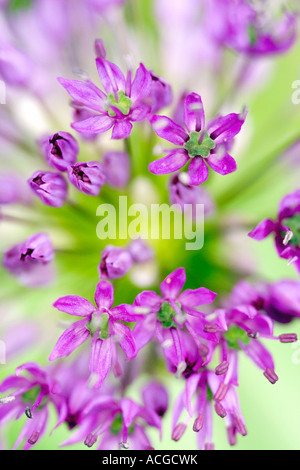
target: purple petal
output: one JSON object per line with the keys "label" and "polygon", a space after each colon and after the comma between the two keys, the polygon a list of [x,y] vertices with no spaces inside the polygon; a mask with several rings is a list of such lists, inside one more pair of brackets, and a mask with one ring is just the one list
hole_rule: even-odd
{"label": "purple petal", "polygon": [[198,94],[194,93],[190,93],[186,98],[184,104],[184,120],[187,128],[189,132],[195,131],[198,132],[205,128],[205,117],[203,105],[201,98]]}
{"label": "purple petal", "polygon": [[184,285],[186,281],[186,276],[185,269],[183,268],[178,268],[178,269],[170,274],[163,282],[160,287],[164,298],[169,299],[176,299],[178,296]]}
{"label": "purple petal", "polygon": [[161,297],[156,293],[153,291],[144,291],[138,295],[135,300],[134,304],[135,306],[148,307],[151,312],[153,312],[157,313],[160,309],[162,301]]}
{"label": "purple petal", "polygon": [[86,319],[79,321],[75,323],[68,329],[64,332],[57,342],[49,358],[49,361],[54,361],[59,358],[64,357],[68,357],[72,353],[78,348],[89,338],[90,334],[86,327]]}
{"label": "purple petal", "polygon": [[188,175],[189,173],[189,184],[193,186],[195,186],[204,183],[208,178],[209,173],[208,168],[205,161],[202,157],[198,156],[200,157],[194,157],[191,162],[189,166]]}
{"label": "purple petal", "polygon": [[160,383],[156,382],[152,382],[147,384],[144,388],[142,392],[142,396],[144,404],[145,404],[146,408],[154,411],[160,416],[164,416],[168,408],[169,402],[169,398],[168,393],[165,387]]}
{"label": "purple petal", "polygon": [[240,346],[249,357],[257,366],[263,370],[270,369],[274,370],[275,368],[274,362],[272,356],[268,350],[257,340],[252,340],[248,346],[244,346],[240,341],[239,344]]}
{"label": "purple petal", "polygon": [[179,170],[189,161],[189,157],[186,151],[182,149],[175,149],[167,155],[167,156],[153,162],[149,166],[149,171],[154,174],[159,175],[165,174],[169,174]]}
{"label": "purple petal", "polygon": [[136,325],[133,331],[133,335],[135,339],[136,345],[138,351],[140,350],[150,342],[154,336],[156,327],[156,316],[154,315],[147,315],[144,319],[140,320]]}
{"label": "purple petal", "polygon": [[216,154],[210,154],[210,156],[206,159],[211,168],[216,172],[222,175],[226,175],[236,171],[237,167],[235,160],[228,154],[223,155],[218,155],[218,153],[214,153]]}
{"label": "purple petal", "polygon": [[140,65],[137,71],[134,79],[132,83],[131,92],[131,98],[133,102],[140,101],[149,95],[151,91],[152,80],[150,72],[145,68],[143,64],[140,64]]}
{"label": "purple petal", "polygon": [[114,302],[114,288],[111,283],[110,283],[106,281],[100,281],[97,285],[95,295],[95,299],[96,303],[99,308],[101,307],[105,308],[109,310],[112,306]]}
{"label": "purple petal", "polygon": [[297,190],[297,191],[291,194],[289,194],[282,199],[279,206],[279,219],[280,221],[286,218],[288,218],[292,217],[296,213],[300,212],[300,190]]}
{"label": "purple petal", "polygon": [[108,374],[111,368],[112,359],[111,346],[111,339],[102,340],[97,337],[97,334],[95,334],[92,341],[92,345],[90,359],[90,371],[92,380],[96,389],[100,388]]}
{"label": "purple petal", "polygon": [[136,314],[134,313],[134,309],[135,308],[130,305],[123,304],[116,307],[115,307],[111,310],[111,314],[114,320],[128,322],[133,322],[138,320],[143,316],[140,314]]}
{"label": "purple petal", "polygon": [[112,139],[124,139],[130,136],[133,127],[131,123],[127,120],[121,120],[116,122],[113,128],[112,135]]}
{"label": "purple petal", "polygon": [[71,127],[80,133],[84,133],[93,134],[102,133],[108,130],[112,127],[114,123],[114,119],[104,113],[103,115],[99,115],[80,121],[73,123]]}
{"label": "purple petal", "polygon": [[212,303],[217,295],[217,294],[205,288],[200,288],[193,290],[189,290],[191,289],[186,290],[179,296],[178,301],[184,306],[190,307],[190,308],[208,304]]}
{"label": "purple petal", "polygon": [[135,340],[131,331],[127,326],[121,323],[115,322],[113,326],[113,331],[116,336],[116,340],[125,353],[127,357],[127,359],[131,359],[135,357],[137,353],[137,350]]}
{"label": "purple petal", "polygon": [[102,58],[97,58],[96,61],[97,68],[101,83],[107,94],[116,92],[120,90],[125,91],[125,78],[123,74],[119,68],[114,64]]}
{"label": "purple petal", "polygon": [[238,114],[233,113],[226,116],[218,118],[209,124],[208,129],[209,134],[210,132],[210,137],[218,144],[226,143],[230,143],[236,135],[240,132],[241,128],[245,121],[245,119]]}
{"label": "purple petal", "polygon": [[167,117],[163,116],[154,115],[150,120],[152,126],[157,135],[162,138],[176,145],[183,146],[185,142],[190,138],[183,128]]}
{"label": "purple petal", "polygon": [[99,112],[104,111],[103,101],[106,97],[102,91],[93,85],[92,87],[90,84],[75,80],[69,80],[62,78],[58,78],[59,83],[63,86],[76,103]]}
{"label": "purple petal", "polygon": [[186,407],[189,414],[191,416],[193,415],[192,402],[193,397],[198,387],[201,376],[201,374],[192,374],[186,381],[185,390],[185,394],[184,398]]}
{"label": "purple petal", "polygon": [[54,307],[60,311],[74,316],[86,317],[92,314],[95,310],[95,306],[89,302],[89,301],[82,297],[73,295],[75,296],[68,296],[60,298],[54,303]]}
{"label": "purple petal", "polygon": [[275,223],[270,219],[266,219],[262,221],[248,234],[249,237],[254,239],[260,241],[264,239],[275,230]]}

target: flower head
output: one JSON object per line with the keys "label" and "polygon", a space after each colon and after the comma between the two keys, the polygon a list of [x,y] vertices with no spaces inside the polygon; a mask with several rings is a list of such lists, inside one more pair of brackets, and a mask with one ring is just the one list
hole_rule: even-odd
{"label": "flower head", "polygon": [[234,159],[228,154],[228,150],[234,138],[240,131],[245,120],[244,116],[236,114],[230,114],[224,117],[220,117],[212,121],[206,126],[204,110],[201,97],[195,93],[191,93],[185,98],[184,107],[184,116],[185,128],[181,126],[165,116],[153,116],[150,121],[157,135],[170,142],[176,145],[176,149],[171,151],[168,155],[150,164],[149,169],[153,174],[168,174],[179,170],[189,163],[188,174],[189,178],[188,185],[198,185],[205,182],[208,177],[208,165],[215,171],[222,175],[226,175],[236,170],[236,164]]}
{"label": "flower head", "polygon": [[84,163],[77,163],[74,165],[70,166],[67,168],[69,181],[80,191],[88,195],[95,196],[99,195],[101,188],[105,184],[106,180],[103,167],[101,163],[95,161]]}
{"label": "flower head", "polygon": [[37,171],[28,181],[29,185],[32,190],[41,200],[44,204],[55,207],[59,208],[63,206],[67,197],[67,184],[65,180],[61,175],[57,173]]}
{"label": "flower head", "polygon": [[51,166],[60,171],[66,171],[70,165],[75,164],[79,150],[77,142],[71,134],[64,132],[60,132],[50,136],[46,136],[39,140],[39,144],[46,160]]}

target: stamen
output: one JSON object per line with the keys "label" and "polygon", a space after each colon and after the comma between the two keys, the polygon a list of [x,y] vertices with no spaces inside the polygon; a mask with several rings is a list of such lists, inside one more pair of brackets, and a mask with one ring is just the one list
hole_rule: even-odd
{"label": "stamen", "polygon": [[219,417],[220,416],[221,418],[225,418],[227,415],[227,413],[225,409],[222,405],[221,403],[216,403],[215,406],[215,410]]}
{"label": "stamen", "polygon": [[293,343],[298,341],[298,339],[297,334],[284,334],[279,336],[279,339],[281,343]]}
{"label": "stamen", "polygon": [[93,434],[89,434],[86,438],[84,442],[84,443],[88,448],[92,448],[94,444],[95,444],[97,440],[97,436]]}
{"label": "stamen", "polygon": [[38,440],[40,435],[39,432],[35,431],[34,431],[31,436],[28,440],[28,443],[31,445],[35,445]]}
{"label": "stamen", "polygon": [[121,442],[120,445],[120,449],[127,450],[129,450],[129,444],[126,442]]}
{"label": "stamen", "polygon": [[292,265],[292,264],[298,260],[298,256],[294,256],[296,257],[291,258],[288,263],[288,266]]}
{"label": "stamen", "polygon": [[229,389],[229,385],[224,383],[221,383],[218,389],[218,390],[215,395],[214,398],[215,401],[218,402],[222,401],[226,396]]}
{"label": "stamen", "polygon": [[227,361],[223,361],[222,363],[217,366],[215,370],[215,374],[219,376],[221,375],[225,375],[227,373],[229,366],[229,362]]}
{"label": "stamen", "polygon": [[238,418],[235,419],[235,424],[238,431],[242,436],[246,436],[247,435],[247,431],[245,426],[243,422]]}
{"label": "stamen", "polygon": [[26,407],[25,412],[25,416],[26,414],[27,418],[32,419],[33,417],[31,410],[29,407]]}
{"label": "stamen", "polygon": [[286,247],[287,246],[289,242],[290,242],[293,237],[293,233],[292,231],[288,231],[287,233],[286,231],[285,239],[284,237],[283,243]]}
{"label": "stamen", "polygon": [[247,333],[249,338],[255,339],[255,340],[259,338],[259,333],[256,331],[251,330]]}
{"label": "stamen", "polygon": [[0,398],[0,404],[7,404],[12,402],[15,401],[15,397],[13,396],[10,396],[6,397]]}
{"label": "stamen", "polygon": [[187,367],[187,366],[186,362],[182,362],[184,361],[180,362],[177,368],[176,374],[176,378],[181,378],[182,374],[183,374]]}
{"label": "stamen", "polygon": [[202,358],[205,360],[208,355],[209,351],[208,347],[205,345],[201,344],[201,346],[199,348],[199,352]]}
{"label": "stamen", "polygon": [[264,371],[264,376],[268,379],[271,384],[274,385],[279,379],[275,372],[275,371],[271,370],[273,369],[267,368],[265,372]]}
{"label": "stamen", "polygon": [[173,341],[170,339],[165,340],[162,344],[162,347],[166,349],[168,349],[173,346]]}
{"label": "stamen", "polygon": [[214,444],[210,443],[206,443],[205,446],[205,450],[208,451],[214,451],[215,449],[215,448]]}
{"label": "stamen", "polygon": [[177,442],[178,441],[180,440],[186,429],[186,425],[183,423],[179,423],[175,428],[172,434],[172,439]]}
{"label": "stamen", "polygon": [[193,430],[194,432],[198,432],[203,428],[204,422],[204,415],[200,413],[194,422],[193,426]]}
{"label": "stamen", "polygon": [[207,323],[204,327],[204,331],[207,333],[215,333],[219,330],[218,329],[217,325],[216,325],[212,323]]}
{"label": "stamen", "polygon": [[190,178],[189,174],[185,172],[181,172],[180,174],[179,172],[178,178],[181,183],[186,186],[188,186],[190,182]]}

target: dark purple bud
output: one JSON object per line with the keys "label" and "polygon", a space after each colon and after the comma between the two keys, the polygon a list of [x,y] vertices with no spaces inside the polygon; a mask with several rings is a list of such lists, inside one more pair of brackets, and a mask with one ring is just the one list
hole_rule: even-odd
{"label": "dark purple bud", "polygon": [[297,339],[297,334],[282,334],[284,335],[280,335],[279,338],[281,343],[292,343],[297,342],[298,338]]}
{"label": "dark purple bud", "polygon": [[216,375],[225,375],[227,373],[229,366],[229,362],[225,361],[224,361],[216,367],[215,371]]}
{"label": "dark purple bud", "polygon": [[127,249],[120,248],[110,245],[108,245],[103,251],[101,255],[101,260],[98,268],[99,272],[100,279],[114,279],[123,277],[131,268],[133,264],[132,257],[130,253]]}
{"label": "dark purple bud", "polygon": [[28,180],[28,182],[32,190],[41,200],[44,204],[58,208],[62,207],[65,202],[67,195],[67,184],[64,178],[59,174],[55,173],[38,171]]}
{"label": "dark purple bud", "polygon": [[60,171],[66,171],[69,166],[75,164],[79,151],[79,147],[76,140],[71,134],[64,132],[60,132],[50,136],[46,136],[40,139],[39,144],[45,158],[49,165]]}
{"label": "dark purple bud", "polygon": [[130,176],[130,160],[128,154],[125,152],[108,152],[104,154],[103,159],[103,167],[107,182],[111,186],[115,188],[121,188],[125,187],[128,183]]}
{"label": "dark purple bud", "polygon": [[264,371],[264,375],[273,386],[279,379],[274,370],[267,368],[265,372]]}
{"label": "dark purple bud", "polygon": [[154,258],[154,254],[152,249],[144,240],[138,239],[133,241],[129,245],[128,249],[135,263],[142,263],[142,264],[152,260]]}
{"label": "dark purple bud", "polygon": [[106,180],[102,164],[95,161],[85,163],[78,163],[73,166],[68,167],[68,173],[69,181],[80,191],[88,195],[95,196],[99,195],[101,188],[105,183]]}
{"label": "dark purple bud", "polygon": [[92,448],[93,446],[97,441],[97,436],[92,434],[89,434],[86,438],[84,442],[84,443],[88,448]]}
{"label": "dark purple bud", "polygon": [[5,253],[3,259],[3,266],[9,271],[24,285],[33,286],[43,285],[48,283],[52,280],[53,274],[52,266],[48,264],[54,259],[54,251],[53,246],[49,238],[46,234],[41,233],[34,235],[24,242],[13,247],[6,252]]}
{"label": "dark purple bud", "polygon": [[186,425],[183,423],[179,423],[175,428],[172,434],[172,439],[177,442],[178,441],[180,440],[184,433],[186,429]]}
{"label": "dark purple bud", "polygon": [[150,382],[143,390],[142,395],[144,403],[146,407],[155,411],[160,417],[164,416],[168,408],[169,399],[168,394],[166,388],[162,384],[155,382]]}

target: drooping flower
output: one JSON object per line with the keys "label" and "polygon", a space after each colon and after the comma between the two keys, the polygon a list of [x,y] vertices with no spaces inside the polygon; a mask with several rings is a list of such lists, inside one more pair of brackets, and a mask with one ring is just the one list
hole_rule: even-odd
{"label": "drooping flower", "polygon": [[138,350],[142,348],[155,336],[163,348],[164,353],[169,363],[169,368],[179,374],[190,374],[193,368],[199,369],[200,365],[204,362],[208,354],[208,348],[201,342],[201,338],[207,340],[217,341],[216,335],[205,330],[208,323],[204,315],[197,308],[203,305],[209,304],[214,301],[216,294],[205,288],[201,288],[193,290],[189,289],[180,293],[186,281],[186,276],[184,268],[179,268],[168,276],[161,285],[162,297],[152,291],[145,291],[138,295],[134,303],[134,308],[137,313],[144,313],[144,317],[139,320],[133,331]]}
{"label": "drooping flower", "polygon": [[126,78],[118,67],[114,64],[102,57],[97,57],[96,62],[100,80],[105,91],[105,93],[90,81],[82,82],[75,80],[69,80],[62,78],[58,79],[61,84],[67,91],[75,102],[77,106],[85,108],[96,114],[81,121],[77,121],[71,125],[77,131],[84,134],[97,134],[105,132],[113,127],[112,136],[113,139],[123,139],[129,136],[133,127],[132,123],[138,121],[145,119],[151,109],[149,105],[145,104],[145,100],[149,95],[151,91],[152,80],[150,72],[141,63],[133,80],[129,71]]}
{"label": "drooping flower", "polygon": [[128,183],[130,176],[130,160],[128,155],[126,152],[116,151],[106,152],[103,157],[103,167],[106,178],[108,184],[114,188],[121,188],[125,187]]}
{"label": "drooping flower", "polygon": [[201,97],[194,92],[186,97],[184,105],[184,120],[186,129],[176,123],[167,117],[155,115],[149,119],[154,130],[158,136],[176,145],[177,148],[169,152],[167,156],[153,162],[149,166],[149,170],[156,175],[173,173],[179,170],[189,163],[188,174],[189,178],[188,185],[198,185],[205,182],[208,177],[208,164],[213,170],[222,175],[226,175],[236,170],[236,161],[229,155],[228,151],[235,136],[240,132],[241,128],[245,121],[245,116],[236,114],[230,114],[224,117],[219,117],[212,121],[206,126],[205,123],[205,116]]}
{"label": "drooping flower", "polygon": [[147,103],[151,106],[151,113],[155,113],[168,106],[172,104],[173,98],[172,89],[169,83],[159,77],[153,73],[151,73],[152,84],[151,89],[150,95],[147,99]]}
{"label": "drooping flower", "polygon": [[133,265],[133,260],[131,255],[128,249],[124,248],[120,248],[112,245],[107,245],[101,254],[101,260],[98,268],[99,272],[100,279],[114,279],[122,277],[130,270]]}
{"label": "drooping flower", "polygon": [[39,233],[32,236],[25,241],[11,248],[5,252],[3,259],[3,264],[6,269],[18,279],[21,284],[33,287],[48,284],[53,278],[54,272],[51,263],[54,258],[54,249],[52,243],[47,234]]}
{"label": "drooping flower", "polygon": [[[28,363],[16,369],[16,376],[11,376],[4,380],[0,386],[0,394],[10,391],[10,395],[0,398],[0,426],[14,418],[18,420],[24,415],[28,418],[14,446],[16,450],[25,439],[24,450],[28,450],[41,439],[46,430],[49,417],[49,406],[52,402],[57,412],[58,416],[57,426],[65,420],[67,410],[65,404],[64,400],[60,393],[60,388],[58,383],[50,377],[48,373],[41,368],[38,364],[32,363]],[[27,376],[20,375],[23,371],[27,372]]]}
{"label": "drooping flower", "polygon": [[191,218],[196,219],[197,215],[197,208],[200,204],[204,206],[204,214],[207,216],[214,212],[214,203],[208,192],[201,187],[193,186],[185,183],[185,179],[189,180],[188,174],[183,173],[177,173],[171,177],[169,185],[170,199],[171,204],[178,204],[184,212],[188,214]]}
{"label": "drooping flower", "polygon": [[279,207],[277,220],[266,219],[259,223],[248,235],[255,240],[261,241],[273,233],[275,238],[275,245],[278,253],[281,258],[289,260],[289,264],[294,264],[295,268],[300,272],[300,190],[299,190],[284,197],[280,203]]}
{"label": "drooping flower", "polygon": [[137,315],[132,314],[129,306],[122,305],[112,308],[114,297],[114,290],[112,285],[104,280],[98,283],[95,294],[96,307],[87,300],[79,296],[69,296],[63,297],[57,300],[54,305],[58,310],[77,317],[84,317],[79,321],[75,322],[69,329],[67,329],[59,339],[49,358],[50,362],[62,357],[67,357],[90,338],[92,343],[91,345],[90,366],[91,382],[96,388],[100,388],[112,366],[116,376],[122,373],[118,360],[117,343],[122,348],[128,359],[134,358],[137,352],[135,341],[129,327],[120,322],[129,322],[136,321]]}
{"label": "drooping flower", "polygon": [[93,162],[81,163],[79,162],[72,166],[70,166],[67,168],[69,181],[80,191],[88,195],[93,196],[98,196],[102,187],[105,183],[106,179],[104,171],[102,164],[96,161],[91,161]]}
{"label": "drooping flower", "polygon": [[120,449],[141,450],[149,450],[153,449],[150,441],[146,433],[146,428],[149,426],[154,427],[161,431],[161,418],[151,406],[143,406],[128,398],[122,398],[118,401],[110,395],[101,395],[93,397],[83,410],[85,417],[81,425],[71,438],[62,444],[65,446],[79,442],[83,442],[88,448],[92,448],[97,442],[100,436],[99,450],[116,450]]}
{"label": "drooping flower", "polygon": [[28,181],[29,185],[32,190],[41,200],[44,204],[58,208],[62,207],[66,201],[67,195],[67,184],[63,176],[57,173],[37,171]]}
{"label": "drooping flower", "polygon": [[60,171],[66,171],[70,165],[74,165],[77,159],[77,156],[79,152],[79,147],[77,142],[71,134],[64,132],[59,132],[55,134],[50,136],[46,136],[39,140],[39,144],[45,158],[49,165]]}

